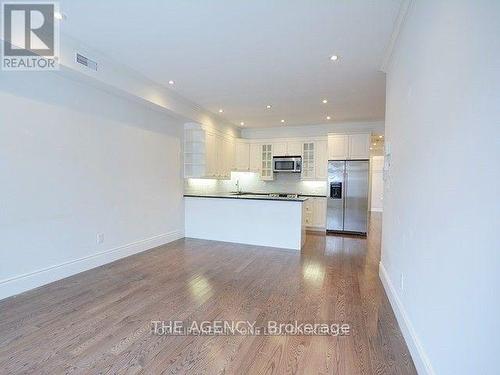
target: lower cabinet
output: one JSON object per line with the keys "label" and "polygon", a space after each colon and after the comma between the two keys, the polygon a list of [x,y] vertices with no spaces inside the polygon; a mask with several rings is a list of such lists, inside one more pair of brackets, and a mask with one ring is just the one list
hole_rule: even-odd
{"label": "lower cabinet", "polygon": [[305,213],[304,222],[307,229],[314,230],[325,230],[326,226],[326,209],[327,201],[325,197],[309,197],[304,203],[304,209]]}

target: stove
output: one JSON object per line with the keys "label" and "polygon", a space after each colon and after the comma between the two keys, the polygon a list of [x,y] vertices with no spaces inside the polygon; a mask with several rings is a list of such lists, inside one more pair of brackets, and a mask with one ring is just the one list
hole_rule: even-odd
{"label": "stove", "polygon": [[280,193],[272,193],[268,194],[269,197],[278,198],[285,198],[294,199],[298,198],[298,194]]}

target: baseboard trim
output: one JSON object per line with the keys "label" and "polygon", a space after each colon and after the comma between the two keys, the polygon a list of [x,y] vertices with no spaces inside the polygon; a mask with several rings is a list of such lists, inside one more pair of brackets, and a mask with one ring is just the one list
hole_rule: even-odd
{"label": "baseboard trim", "polygon": [[120,246],[77,259],[52,266],[32,272],[16,276],[8,279],[0,280],[0,300],[44,285],[111,262],[132,255],[160,246],[184,237],[184,234],[180,231],[173,231],[171,232],[162,234]]}
{"label": "baseboard trim", "polygon": [[435,375],[435,374],[430,361],[417,335],[405,309],[400,299],[397,294],[394,286],[388,275],[386,270],[381,261],[379,264],[379,276],[383,285],[405,340],[418,373],[421,375]]}

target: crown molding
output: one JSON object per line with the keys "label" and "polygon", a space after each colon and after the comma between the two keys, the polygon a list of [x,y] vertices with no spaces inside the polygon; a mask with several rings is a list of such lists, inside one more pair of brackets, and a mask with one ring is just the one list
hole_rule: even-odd
{"label": "crown molding", "polygon": [[383,59],[380,68],[382,72],[386,73],[389,65],[392,59],[393,52],[399,38],[401,31],[406,20],[408,16],[410,9],[415,0],[403,0],[400,6],[398,13],[391,35],[389,42],[385,50]]}

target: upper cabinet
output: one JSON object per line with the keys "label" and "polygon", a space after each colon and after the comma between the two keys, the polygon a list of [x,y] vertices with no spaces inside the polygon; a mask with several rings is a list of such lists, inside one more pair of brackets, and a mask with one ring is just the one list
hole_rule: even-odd
{"label": "upper cabinet", "polygon": [[303,142],[299,141],[289,141],[291,142],[287,142],[287,156],[301,156],[302,154]]}
{"label": "upper cabinet", "polygon": [[207,130],[196,124],[189,124],[185,126],[184,135],[184,178],[203,178],[230,179],[230,174],[233,167],[234,155],[234,149],[233,138],[229,136],[215,131]]}
{"label": "upper cabinet", "polygon": [[327,139],[323,140],[319,140],[307,142],[308,141],[302,143],[302,171],[301,178],[304,180],[323,180],[327,178],[328,155]]}
{"label": "upper cabinet", "polygon": [[250,144],[238,138],[235,142],[235,150],[234,148],[235,156],[235,171],[250,171]]}
{"label": "upper cabinet", "polygon": [[273,143],[272,148],[272,156],[287,156],[287,143],[285,142],[279,142],[277,143]]}
{"label": "upper cabinet", "polygon": [[206,132],[206,137],[205,135],[206,143],[206,172],[204,176],[198,176],[201,177],[205,177],[216,178],[218,174],[219,168],[218,170],[217,155],[217,148],[220,147],[218,138],[215,134],[210,132]]}
{"label": "upper cabinet", "polygon": [[[274,139],[259,140],[233,139],[233,145],[234,161],[232,169],[241,172],[252,172],[259,173],[262,180],[267,181],[273,180],[276,176],[273,171],[273,157],[278,156],[302,156],[302,172],[299,177],[303,180],[324,180],[327,178],[328,158],[328,143],[326,138],[316,137],[312,139],[286,139],[282,140]],[[216,142],[209,140],[208,145],[209,151],[213,148],[218,148]],[[210,159],[209,166],[214,163]]]}
{"label": "upper cabinet", "polygon": [[261,145],[257,143],[251,143],[249,146],[250,159],[249,164],[249,169],[251,172],[260,173],[261,167]]}
{"label": "upper cabinet", "polygon": [[354,134],[349,136],[349,159],[369,159],[370,153],[370,134]]}
{"label": "upper cabinet", "polygon": [[261,144],[261,172],[260,170],[262,180],[273,180],[274,176],[273,169],[273,144]]}
{"label": "upper cabinet", "polygon": [[222,158],[222,161],[219,162],[220,168],[220,176],[225,179],[231,179],[231,172],[234,168],[235,157],[234,152],[234,137],[221,137],[222,141],[222,151],[219,152],[219,158]]}
{"label": "upper cabinet", "polygon": [[273,156],[298,156],[302,155],[302,142],[300,141],[290,141],[288,142],[273,142]]}
{"label": "upper cabinet", "polygon": [[231,170],[244,172],[248,171],[260,174],[262,180],[269,181],[274,179],[273,156],[302,156],[302,171],[299,177],[303,180],[325,180],[327,176],[327,170],[328,160],[346,160],[369,159],[370,134],[329,134],[328,138],[316,137],[309,139],[276,139],[256,140],[236,139],[230,135],[195,124],[186,124],[184,142],[184,174],[186,178],[204,178],[231,179]]}
{"label": "upper cabinet", "polygon": [[328,144],[326,140],[320,140],[315,142],[315,176],[317,180],[327,179],[328,157]]}
{"label": "upper cabinet", "polygon": [[200,128],[186,127],[184,134],[184,174],[185,178],[192,178],[203,177],[207,175],[207,143],[206,134],[204,130]]}
{"label": "upper cabinet", "polygon": [[348,143],[349,145],[348,135],[328,135],[328,160],[344,160],[348,159]]}
{"label": "upper cabinet", "polygon": [[367,159],[369,158],[370,134],[328,134],[328,160],[344,160]]}
{"label": "upper cabinet", "polygon": [[315,142],[304,142],[302,152],[302,171],[301,176],[303,180],[311,179],[315,179],[315,157],[316,159],[315,150]]}

